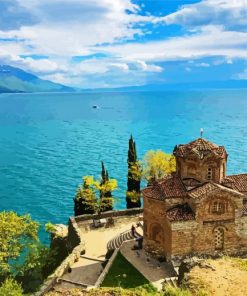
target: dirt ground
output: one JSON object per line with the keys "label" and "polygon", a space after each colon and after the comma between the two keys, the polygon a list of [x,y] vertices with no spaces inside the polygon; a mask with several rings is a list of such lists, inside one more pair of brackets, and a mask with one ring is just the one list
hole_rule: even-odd
{"label": "dirt ground", "polygon": [[195,287],[195,291],[199,288],[207,292],[208,295],[217,296],[247,296],[247,260],[234,259],[230,258],[223,258],[216,260],[207,260],[206,263],[210,266],[206,268],[204,267],[202,268],[198,266],[194,267],[190,272],[188,276],[188,282],[190,287]]}

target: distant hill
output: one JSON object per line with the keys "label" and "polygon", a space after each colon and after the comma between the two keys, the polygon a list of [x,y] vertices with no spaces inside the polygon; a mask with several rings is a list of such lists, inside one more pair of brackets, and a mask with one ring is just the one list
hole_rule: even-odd
{"label": "distant hill", "polygon": [[153,91],[178,90],[176,91],[185,90],[190,90],[213,89],[247,89],[247,80],[230,80],[226,81],[218,81],[200,82],[174,83],[152,84],[152,85],[130,86],[126,87],[110,88],[87,89],[84,89],[84,91],[93,92],[97,91],[98,92],[117,92],[119,91],[124,92]]}
{"label": "distant hill", "polygon": [[21,69],[6,65],[0,65],[0,93],[4,93],[27,92],[70,92],[75,90],[73,88],[69,87],[46,80],[43,80],[36,76],[22,70]]}

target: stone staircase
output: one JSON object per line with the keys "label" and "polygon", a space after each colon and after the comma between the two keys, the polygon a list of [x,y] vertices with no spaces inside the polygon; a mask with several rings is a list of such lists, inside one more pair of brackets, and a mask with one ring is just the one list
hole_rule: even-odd
{"label": "stone staircase", "polygon": [[122,245],[123,242],[128,241],[135,239],[137,239],[142,236],[137,233],[136,234],[135,236],[132,235],[131,230],[128,230],[115,237],[109,241],[107,245],[107,249],[108,251],[117,249],[118,248]]}
{"label": "stone staircase", "polygon": [[173,287],[177,287],[177,285],[178,277],[168,277],[170,278],[165,278],[163,285],[165,285],[163,286],[169,285]]}

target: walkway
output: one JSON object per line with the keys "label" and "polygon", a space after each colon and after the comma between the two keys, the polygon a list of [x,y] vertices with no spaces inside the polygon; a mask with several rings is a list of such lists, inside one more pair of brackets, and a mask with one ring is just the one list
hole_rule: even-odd
{"label": "walkway", "polygon": [[[132,225],[140,225],[140,217],[137,216],[131,217],[121,217],[121,219],[116,219],[114,226],[107,228],[103,227],[97,228],[92,227],[91,222],[86,224],[82,222],[83,223],[78,223],[82,234],[82,238],[86,241],[86,254],[71,266],[71,272],[67,272],[60,278],[59,282],[54,289],[86,287],[89,286],[93,286],[96,282],[103,269],[102,263],[105,261],[105,256],[108,251],[109,250],[117,248],[121,246],[122,242],[134,238],[131,234],[130,230]],[[142,230],[141,225],[137,227],[140,234],[142,234]]]}
{"label": "walkway", "polygon": [[130,263],[144,275],[158,290],[162,289],[163,282],[167,279],[166,282],[169,282],[174,285],[176,284],[176,274],[171,263],[165,262],[159,262],[158,260],[151,257],[143,250],[133,250],[135,242],[131,241],[125,243],[121,246],[120,251]]}

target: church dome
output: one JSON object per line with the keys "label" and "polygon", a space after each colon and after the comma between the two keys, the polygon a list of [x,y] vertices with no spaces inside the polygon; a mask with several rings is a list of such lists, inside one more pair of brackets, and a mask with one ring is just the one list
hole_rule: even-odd
{"label": "church dome", "polygon": [[205,158],[207,155],[212,154],[216,157],[219,158],[225,158],[227,155],[226,151],[224,147],[225,146],[219,146],[207,140],[202,138],[199,138],[187,144],[184,144],[176,146],[173,153],[176,157],[187,158],[190,154],[194,154],[198,156],[201,159]]}

